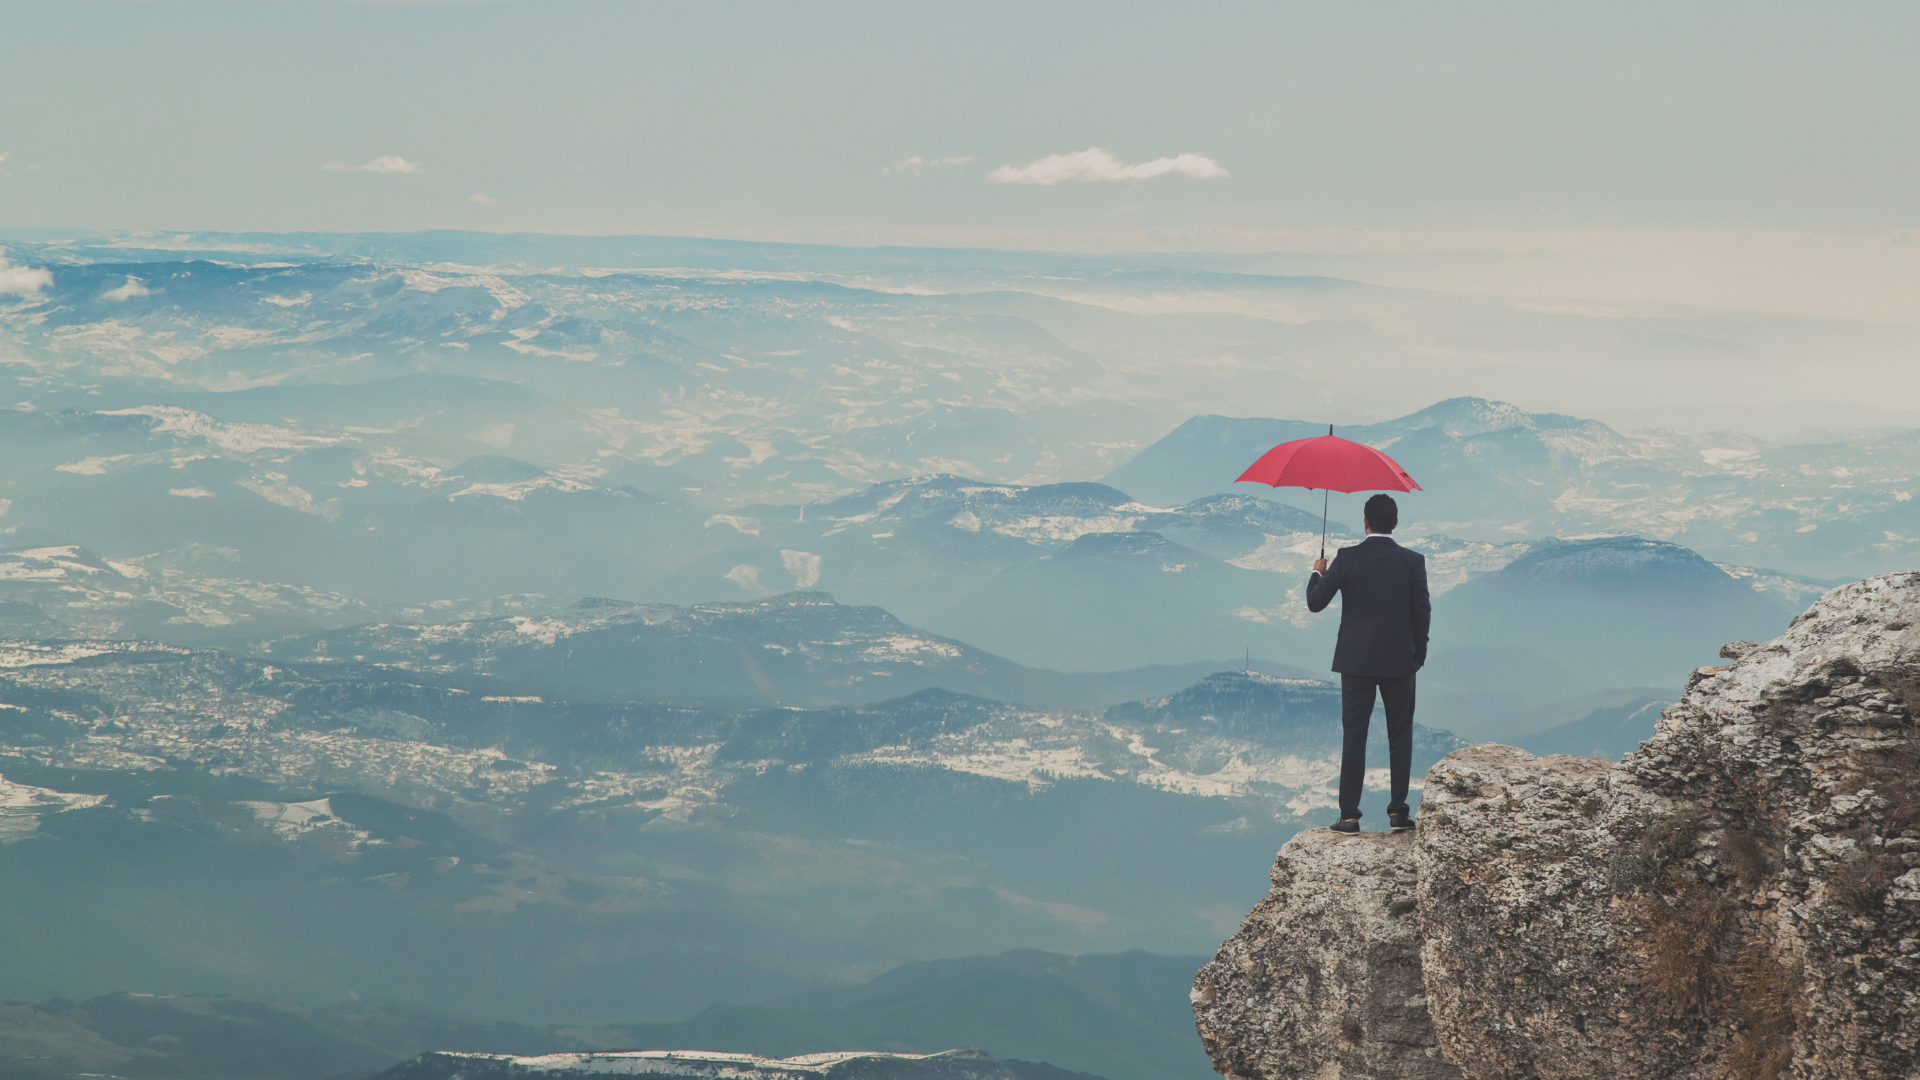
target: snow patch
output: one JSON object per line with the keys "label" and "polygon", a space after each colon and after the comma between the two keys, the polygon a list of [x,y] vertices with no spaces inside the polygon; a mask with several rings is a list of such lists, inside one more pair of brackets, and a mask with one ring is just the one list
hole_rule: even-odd
{"label": "snow patch", "polygon": [[54,471],[85,475],[103,475],[111,464],[128,459],[131,455],[122,454],[107,456],[91,456],[80,461],[57,465]]}
{"label": "snow patch", "polygon": [[156,421],[152,428],[155,433],[202,439],[228,452],[250,454],[268,450],[303,449],[334,445],[349,441],[345,436],[319,435],[280,425],[224,422],[204,413],[173,406],[150,405],[116,410],[102,410],[98,416],[146,416]]}
{"label": "snow patch", "polygon": [[795,589],[807,589],[816,584],[821,578],[822,557],[808,552],[782,549],[781,554],[784,567],[794,580]]}
{"label": "snow patch", "polygon": [[106,796],[63,792],[9,781],[0,774],[0,844],[14,842],[25,838],[38,829],[41,815],[95,806],[105,801]]}

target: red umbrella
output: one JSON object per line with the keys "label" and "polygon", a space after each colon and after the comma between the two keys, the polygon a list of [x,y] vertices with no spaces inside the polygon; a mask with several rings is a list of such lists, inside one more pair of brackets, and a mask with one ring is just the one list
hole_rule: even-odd
{"label": "red umbrella", "polygon": [[[1382,490],[1395,491],[1423,490],[1390,456],[1370,446],[1334,436],[1331,424],[1327,436],[1288,441],[1266,452],[1235,481],[1257,481],[1274,487],[1287,486],[1347,492]],[[1323,534],[1322,559],[1324,555],[1328,495],[1323,500]]]}

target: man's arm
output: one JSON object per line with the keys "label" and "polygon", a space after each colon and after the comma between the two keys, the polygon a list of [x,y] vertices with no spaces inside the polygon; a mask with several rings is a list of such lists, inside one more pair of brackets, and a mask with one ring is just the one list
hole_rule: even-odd
{"label": "man's arm", "polygon": [[1415,640],[1414,664],[1416,669],[1423,666],[1427,657],[1431,617],[1431,607],[1424,558],[1416,553],[1412,569],[1410,585],[1410,611]]}
{"label": "man's arm", "polygon": [[1310,577],[1306,590],[1306,596],[1310,612],[1319,612],[1326,608],[1340,588],[1341,563],[1337,554],[1331,564],[1323,571],[1315,571]]}

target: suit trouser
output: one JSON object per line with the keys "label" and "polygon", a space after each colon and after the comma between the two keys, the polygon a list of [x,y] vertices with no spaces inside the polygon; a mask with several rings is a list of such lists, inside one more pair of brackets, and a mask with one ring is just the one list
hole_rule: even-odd
{"label": "suit trouser", "polygon": [[1358,818],[1366,765],[1366,747],[1376,687],[1384,708],[1388,740],[1391,794],[1387,810],[1389,814],[1407,814],[1413,716],[1415,705],[1415,676],[1388,677],[1342,675],[1343,757],[1339,789],[1340,817]]}

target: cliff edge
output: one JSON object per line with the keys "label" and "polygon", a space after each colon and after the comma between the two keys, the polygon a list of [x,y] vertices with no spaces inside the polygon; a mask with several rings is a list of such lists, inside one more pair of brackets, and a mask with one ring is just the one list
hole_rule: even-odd
{"label": "cliff edge", "polygon": [[1603,1075],[1618,1078],[1906,1078],[1920,1075],[1920,752],[1912,710],[1920,706],[1920,573],[1880,575],[1827,593],[1775,641],[1725,646],[1726,666],[1696,670],[1681,702],[1665,711],[1654,735],[1621,762],[1530,754],[1490,743],[1455,751],[1428,771],[1417,835],[1304,833],[1283,847],[1273,871],[1273,890],[1197,977],[1193,997],[1199,1031],[1218,1071],[1249,1080],[1359,1076],[1488,1080]]}

